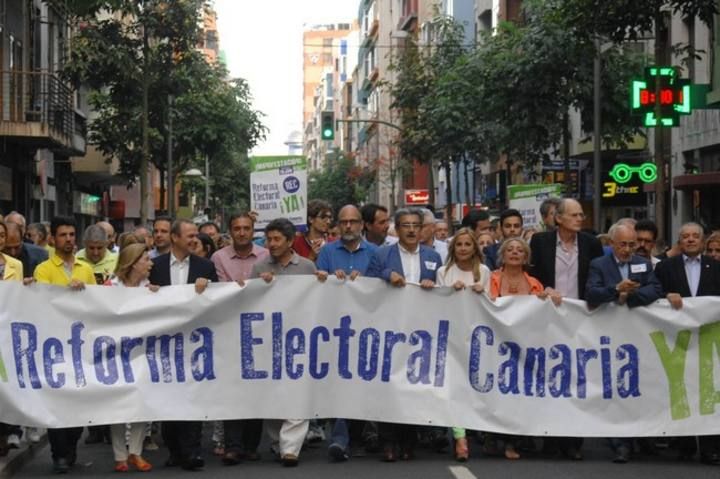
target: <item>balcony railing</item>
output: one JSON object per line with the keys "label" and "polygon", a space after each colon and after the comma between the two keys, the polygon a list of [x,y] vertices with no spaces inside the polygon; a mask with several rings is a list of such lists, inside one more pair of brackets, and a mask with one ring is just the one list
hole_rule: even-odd
{"label": "balcony railing", "polygon": [[42,72],[0,71],[0,136],[23,138],[27,140],[34,140],[38,147],[45,147],[53,149],[67,150],[68,154],[84,154],[85,126],[84,118],[74,111],[73,92],[54,75]]}

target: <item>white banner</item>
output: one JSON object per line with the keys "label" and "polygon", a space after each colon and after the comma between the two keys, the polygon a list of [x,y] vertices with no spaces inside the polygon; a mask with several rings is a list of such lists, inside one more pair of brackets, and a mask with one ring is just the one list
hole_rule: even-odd
{"label": "white banner", "polygon": [[665,301],[635,310],[610,305],[588,312],[584,302],[566,301],[560,307],[533,297],[501,298],[494,302],[472,292],[439,288],[429,292],[414,286],[391,288],[379,280],[363,278],[345,284],[331,277],[324,285],[311,276],[279,277],[270,286],[256,279],[243,288],[233,284],[213,284],[200,296],[189,286],[166,287],[155,293],[139,288],[90,287],[80,293],[48,286],[0,282],[0,421],[15,424],[57,427],[130,421],[247,418],[307,418],[340,417],[447,426],[530,435],[595,436],[652,436],[720,433],[715,407],[720,398],[716,369],[720,344],[720,298],[688,299],[681,311],[672,310]]}

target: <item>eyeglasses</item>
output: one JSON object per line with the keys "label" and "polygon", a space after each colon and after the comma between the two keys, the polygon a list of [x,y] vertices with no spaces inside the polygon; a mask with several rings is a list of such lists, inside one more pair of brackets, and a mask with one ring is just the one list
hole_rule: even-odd
{"label": "eyeglasses", "polygon": [[423,225],[420,223],[400,223],[399,226],[404,229],[421,229]]}
{"label": "eyeglasses", "polygon": [[349,220],[338,220],[338,224],[341,225],[356,225],[362,222],[360,221],[362,220],[355,219],[351,219]]}

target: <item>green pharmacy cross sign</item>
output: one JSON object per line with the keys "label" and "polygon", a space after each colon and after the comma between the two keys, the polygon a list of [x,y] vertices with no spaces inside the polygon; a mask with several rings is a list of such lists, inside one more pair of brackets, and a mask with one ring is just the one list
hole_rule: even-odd
{"label": "green pharmacy cross sign", "polygon": [[[658,126],[669,127],[679,126],[679,116],[691,114],[692,89],[689,80],[679,78],[678,70],[673,67],[649,67],[645,69],[645,74],[643,79],[632,80],[631,99],[631,111],[642,118],[642,125],[646,127],[654,127]],[[656,118],[656,110],[658,103],[660,107],[660,119]],[[657,96],[656,82],[659,78],[660,84],[660,92]]]}

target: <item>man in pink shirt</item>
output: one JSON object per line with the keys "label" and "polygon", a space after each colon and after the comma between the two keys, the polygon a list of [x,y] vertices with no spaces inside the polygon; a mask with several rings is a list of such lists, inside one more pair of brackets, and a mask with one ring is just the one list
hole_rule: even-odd
{"label": "man in pink shirt", "polygon": [[[228,228],[232,239],[232,244],[217,251],[211,258],[215,266],[220,282],[227,282],[234,281],[242,284],[249,278],[254,264],[270,255],[268,250],[253,243],[254,219],[247,212],[230,216]],[[244,460],[254,460],[258,458],[257,450],[261,438],[263,425],[262,419],[250,419],[246,420],[224,420],[225,453],[222,460],[225,465],[235,465]]]}

